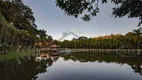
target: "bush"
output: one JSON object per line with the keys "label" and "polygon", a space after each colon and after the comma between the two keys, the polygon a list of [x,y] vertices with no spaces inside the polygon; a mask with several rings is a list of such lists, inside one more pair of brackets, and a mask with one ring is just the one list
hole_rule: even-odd
{"label": "bush", "polygon": [[4,46],[0,46],[0,51],[3,51],[4,50]]}

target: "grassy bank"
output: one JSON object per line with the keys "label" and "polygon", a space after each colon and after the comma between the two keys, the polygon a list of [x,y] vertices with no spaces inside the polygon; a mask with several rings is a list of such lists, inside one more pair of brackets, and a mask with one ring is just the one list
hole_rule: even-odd
{"label": "grassy bank", "polygon": [[3,61],[17,58],[26,56],[32,54],[30,53],[34,53],[31,51],[23,51],[19,52],[10,52],[7,54],[0,54],[0,61]]}

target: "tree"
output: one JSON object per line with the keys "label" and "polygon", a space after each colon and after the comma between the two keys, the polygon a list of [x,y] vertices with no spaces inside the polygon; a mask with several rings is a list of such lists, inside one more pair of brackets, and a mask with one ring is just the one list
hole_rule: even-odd
{"label": "tree", "polygon": [[[56,5],[64,11],[65,13],[66,14],[70,16],[74,16],[76,19],[80,14],[84,14],[85,15],[81,18],[86,21],[92,20],[91,19],[92,16],[96,16],[97,14],[98,12],[99,14],[99,3],[101,2],[103,4],[108,3],[110,1],[110,2],[115,4],[116,5],[112,8],[113,10],[112,15],[115,17],[122,17],[127,16],[129,18],[139,18],[139,22],[138,26],[140,26],[141,23],[142,25],[142,0],[60,0],[56,0]],[[85,13],[88,12],[87,14]]]}
{"label": "tree", "polygon": [[44,30],[38,30],[38,34],[40,38],[40,41],[43,45],[47,37],[46,31]]}
{"label": "tree", "polygon": [[140,38],[142,34],[142,28],[137,28],[139,29],[134,29],[133,32],[137,37],[137,42],[136,40],[137,43],[138,49],[140,45],[139,42]]}
{"label": "tree", "polygon": [[[11,50],[14,51],[17,47],[17,52],[19,48],[20,45],[20,49],[23,48],[25,48],[29,46],[33,46],[35,44],[36,40],[37,42],[42,41],[44,44],[44,42],[46,39],[47,35],[45,30],[38,30],[36,25],[35,22],[35,18],[34,18],[32,10],[21,1],[23,0],[0,0],[0,47],[3,46],[1,47],[5,46],[5,49],[6,51],[9,50],[10,47],[14,49]],[[39,39],[37,35],[41,36],[40,37],[40,39]],[[2,50],[4,50],[3,48]]]}
{"label": "tree", "polygon": [[49,43],[53,41],[53,39],[51,35],[48,35],[48,39],[47,40]]}

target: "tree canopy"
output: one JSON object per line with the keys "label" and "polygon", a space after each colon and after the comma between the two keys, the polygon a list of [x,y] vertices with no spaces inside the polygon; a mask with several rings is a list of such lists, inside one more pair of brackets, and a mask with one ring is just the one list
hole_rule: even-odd
{"label": "tree canopy", "polygon": [[64,11],[65,13],[66,14],[70,16],[74,16],[76,18],[81,14],[85,14],[83,15],[85,16],[81,17],[84,21],[88,21],[92,19],[90,18],[97,15],[98,12],[99,14],[99,3],[105,4],[106,3],[110,2],[115,4],[116,5],[112,8],[113,10],[112,14],[115,18],[118,17],[120,18],[126,16],[129,18],[138,18],[139,20],[138,26],[140,26],[142,23],[142,0],[56,0],[56,5]]}
{"label": "tree canopy", "polygon": [[[49,40],[47,39],[48,35],[47,35],[45,30],[41,30],[37,29],[37,27],[35,23],[35,18],[34,18],[32,9],[23,3],[22,0],[0,0],[0,50],[2,50],[6,49],[6,51],[11,49],[9,48],[13,47],[13,49],[15,49],[14,47],[16,47],[18,49],[20,45],[23,49],[23,47],[27,47],[32,46],[37,42],[42,42],[42,44],[45,40]],[[1,49],[1,47],[4,47],[4,49]],[[9,49],[7,49],[8,47]]]}
{"label": "tree canopy", "polygon": [[93,38],[89,38],[82,36],[84,37],[80,37],[77,39],[78,38],[74,39],[70,40],[72,41],[66,40],[60,42],[57,42],[55,43],[61,46],[61,48],[70,48],[85,49],[83,48],[87,49],[85,48],[90,49],[133,49],[142,48],[142,38],[141,33],[142,35],[142,29],[140,28],[136,29],[135,28],[132,32],[128,32],[126,35],[118,34],[114,34],[102,36],[97,37]]}

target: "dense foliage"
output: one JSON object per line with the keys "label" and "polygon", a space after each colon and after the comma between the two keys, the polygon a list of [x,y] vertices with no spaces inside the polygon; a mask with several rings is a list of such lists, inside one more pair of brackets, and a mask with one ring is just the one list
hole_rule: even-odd
{"label": "dense foliage", "polygon": [[53,62],[52,59],[46,60],[40,60],[42,61],[38,60],[35,60],[36,58],[32,56],[28,56],[30,57],[25,57],[21,58],[8,61],[6,61],[0,62],[0,74],[1,72],[0,76],[1,80],[36,80],[36,78],[38,78],[37,74],[42,73],[44,73],[48,71],[45,69],[51,66]]}
{"label": "dense foliage", "polygon": [[47,40],[47,35],[45,30],[38,30],[36,25],[35,22],[35,18],[34,18],[32,10],[27,6],[20,0],[0,0],[0,48],[6,49],[6,52],[11,49],[14,50],[16,49],[14,48],[21,49],[19,48],[30,47],[28,46],[32,47],[35,43],[36,42],[40,42],[38,41],[42,42],[46,40]]}
{"label": "dense foliage", "polygon": [[[135,73],[140,73],[138,74],[142,75],[142,56],[134,57],[125,57],[125,58],[118,54],[111,54],[113,53],[109,54],[105,54],[107,53],[102,54],[96,53],[74,53],[72,54],[64,55],[60,55],[64,58],[65,62],[67,60],[71,60],[75,62],[80,62],[85,63],[90,62],[88,63],[92,62],[95,63],[93,62],[106,63],[114,63],[123,65],[124,64],[130,65],[133,70]],[[131,55],[127,55],[125,56],[129,56]]]}
{"label": "dense foliage", "polygon": [[80,50],[80,48],[84,49],[82,48],[95,49],[117,49],[115,48],[120,49],[135,49],[139,47],[142,48],[142,38],[141,33],[142,35],[142,29],[140,28],[133,31],[134,32],[129,32],[125,35],[117,34],[113,34],[106,36],[102,36],[94,38],[81,37],[77,39],[72,39],[71,41],[67,40],[61,41],[63,42],[58,42],[59,45],[63,48],[79,48]]}
{"label": "dense foliage", "polygon": [[[12,51],[17,50],[23,49],[29,47],[33,47],[35,43],[38,43],[45,44],[48,42],[52,42],[52,37],[47,35],[45,30],[38,30],[36,25],[35,22],[35,18],[34,18],[32,10],[20,0],[0,0],[0,50],[5,50],[6,52],[12,50]],[[123,48],[121,47],[130,48],[136,48],[141,47],[142,40],[141,37],[141,29],[139,29],[124,35],[118,35],[120,36],[111,35],[112,38],[89,38],[84,38],[74,39],[71,41],[66,40],[62,42],[54,41],[55,43],[59,43],[61,47],[76,48]],[[57,6],[58,6],[65,11],[66,14],[73,16],[78,17],[79,14],[83,14],[86,10],[90,13],[85,15],[83,18],[83,19],[89,21],[91,16],[96,16],[96,12],[97,14],[99,11],[99,1],[103,2],[101,3],[106,3],[109,1],[107,0],[56,0]],[[140,22],[139,24],[141,24],[142,20],[142,1],[140,0],[111,0],[111,2],[116,4],[116,5],[113,9],[113,15],[115,15],[115,17],[122,17],[126,15],[130,18],[139,18]]]}

